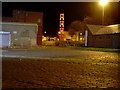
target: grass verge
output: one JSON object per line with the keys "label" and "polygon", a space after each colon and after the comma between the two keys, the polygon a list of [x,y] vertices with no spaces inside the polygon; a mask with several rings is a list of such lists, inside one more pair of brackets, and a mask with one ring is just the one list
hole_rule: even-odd
{"label": "grass verge", "polygon": [[120,49],[108,48],[103,48],[91,47],[82,47],[72,46],[68,46],[68,48],[78,49],[79,50],[83,50],[96,51],[107,52],[111,52],[120,53]]}

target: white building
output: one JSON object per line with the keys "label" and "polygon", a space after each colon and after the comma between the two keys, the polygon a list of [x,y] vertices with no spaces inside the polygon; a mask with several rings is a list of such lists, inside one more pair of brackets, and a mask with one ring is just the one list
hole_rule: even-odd
{"label": "white building", "polygon": [[2,31],[1,34],[2,40],[1,38],[2,42],[1,40],[0,42],[2,46],[3,47],[12,46],[10,47],[15,46],[22,46],[20,47],[24,46],[22,47],[27,46],[27,47],[31,46],[35,46],[38,44],[36,43],[37,37],[38,26],[37,24],[29,23],[18,23],[8,22],[10,23],[6,22],[3,22],[0,26],[2,26],[1,30],[0,31]]}

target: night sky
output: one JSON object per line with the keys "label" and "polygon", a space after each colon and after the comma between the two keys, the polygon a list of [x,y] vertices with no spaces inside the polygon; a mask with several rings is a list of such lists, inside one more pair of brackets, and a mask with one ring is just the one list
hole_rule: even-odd
{"label": "night sky", "polygon": [[[81,20],[82,21],[84,17],[88,16],[97,18],[97,19],[99,23],[94,23],[97,24],[101,24],[102,10],[102,6],[97,2],[25,2],[3,2],[2,5],[2,12],[3,16],[12,16],[12,10],[15,9],[19,10],[34,11],[43,12],[43,32],[46,31],[48,36],[56,36],[58,31],[59,31],[59,15],[62,11],[65,15],[65,29],[70,25],[72,21],[79,20]],[[111,2],[105,7],[105,11],[106,19],[108,20],[112,18],[112,24],[117,24],[119,23],[118,12],[119,11],[118,8],[119,3],[117,2]]]}

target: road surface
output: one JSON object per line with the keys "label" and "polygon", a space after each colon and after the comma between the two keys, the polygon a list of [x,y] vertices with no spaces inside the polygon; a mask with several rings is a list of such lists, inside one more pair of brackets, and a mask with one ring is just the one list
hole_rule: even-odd
{"label": "road surface", "polygon": [[[18,49],[12,50],[3,50],[3,57],[2,61],[3,71],[3,88],[53,88],[92,88],[118,88],[120,85],[120,80],[119,76],[120,72],[120,68],[119,64],[120,64],[118,56],[120,54],[107,52],[89,51],[85,51],[73,49],[63,48],[51,48],[46,48],[36,49],[32,49],[26,50],[28,49],[22,50]],[[10,58],[7,57],[12,57]]]}

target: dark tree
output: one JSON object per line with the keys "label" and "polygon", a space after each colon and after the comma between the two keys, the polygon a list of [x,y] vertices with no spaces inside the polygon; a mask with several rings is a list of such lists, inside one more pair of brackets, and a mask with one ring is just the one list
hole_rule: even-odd
{"label": "dark tree", "polygon": [[71,37],[72,38],[76,31],[75,30],[75,29],[70,28],[68,32]]}

